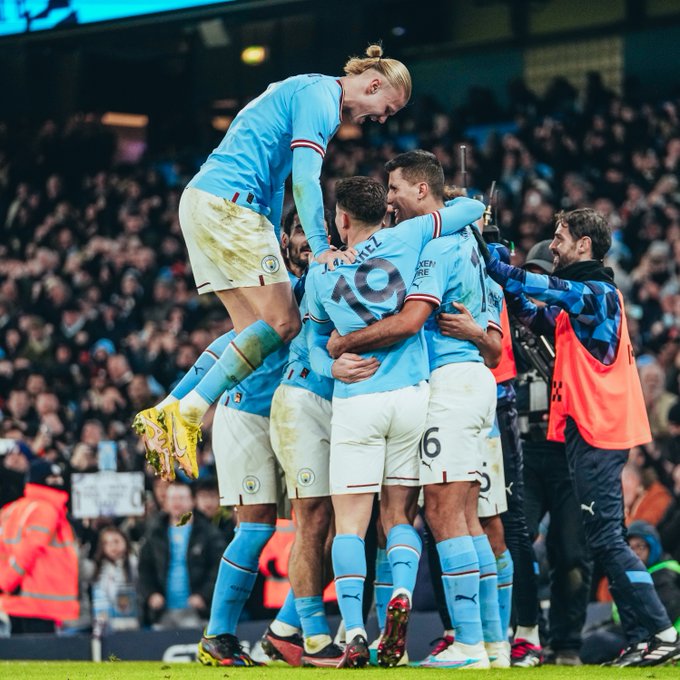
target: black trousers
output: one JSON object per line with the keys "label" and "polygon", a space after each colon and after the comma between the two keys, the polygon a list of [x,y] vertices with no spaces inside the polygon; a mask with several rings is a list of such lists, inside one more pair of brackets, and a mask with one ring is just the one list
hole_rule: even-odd
{"label": "black trousers", "polygon": [[546,513],[551,514],[546,541],[547,554],[550,570],[549,644],[554,651],[579,650],[582,641],[581,633],[585,620],[592,574],[592,562],[586,544],[581,514],[570,476],[564,444],[546,441],[536,442],[523,440],[524,459],[525,509],[528,528],[532,539],[536,539],[540,522]]}
{"label": "black trousers", "polygon": [[537,580],[534,566],[536,559],[533,548],[533,541],[528,528],[525,514],[524,493],[523,453],[518,424],[518,415],[514,400],[500,400],[497,409],[498,424],[500,428],[508,510],[501,515],[505,534],[505,541],[514,563],[513,592],[513,620],[516,625],[531,627],[538,624],[538,603]]}
{"label": "black trousers", "polygon": [[622,469],[628,458],[629,450],[613,450],[596,448],[587,443],[580,434],[574,421],[569,417],[565,432],[567,459],[581,516],[583,518],[586,541],[594,558],[608,578],[612,596],[617,606],[624,631],[629,644],[640,642],[671,626],[668,616],[657,595],[650,576],[643,564],[626,542],[621,475]]}

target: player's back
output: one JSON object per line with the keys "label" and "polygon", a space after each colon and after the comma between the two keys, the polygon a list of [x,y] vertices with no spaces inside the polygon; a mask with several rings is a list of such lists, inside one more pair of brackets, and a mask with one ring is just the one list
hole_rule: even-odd
{"label": "player's back", "polygon": [[450,363],[457,363],[470,361],[480,362],[484,361],[476,346],[470,341],[448,337],[441,334],[436,321],[436,315],[440,313],[458,313],[452,303],[456,302],[465,305],[477,323],[486,328],[489,303],[488,299],[486,269],[471,231],[471,227],[467,227],[459,233],[434,240],[427,244],[421,253],[419,265],[411,290],[416,290],[428,263],[436,263],[436,267],[445,267],[446,276],[440,305],[427,320],[425,326],[425,333],[431,370]]}
{"label": "player's back", "polygon": [[[381,229],[364,241],[354,246],[358,253],[356,260],[353,264],[339,263],[333,272],[326,267],[315,267],[310,270],[314,298],[321,305],[339,332],[343,335],[363,328],[400,310],[413,277],[423,243],[423,230],[412,220],[394,228]],[[357,383],[347,384],[336,381],[334,396],[345,397],[368,393],[389,391],[416,384],[429,376],[424,336],[420,333],[388,348],[365,353],[364,357],[375,356],[380,362],[379,370],[370,378]],[[310,313],[315,316],[314,304],[310,299]],[[433,220],[429,215],[415,220]]]}
{"label": "player's back", "polygon": [[317,74],[304,74],[271,84],[266,90],[238,113],[222,141],[213,151],[189,185],[231,200],[238,193],[238,201],[257,212],[268,214],[272,196],[283,184],[291,172],[292,160],[291,144],[297,141],[303,146],[314,148],[323,156],[328,142],[339,125],[342,88],[336,78]]}

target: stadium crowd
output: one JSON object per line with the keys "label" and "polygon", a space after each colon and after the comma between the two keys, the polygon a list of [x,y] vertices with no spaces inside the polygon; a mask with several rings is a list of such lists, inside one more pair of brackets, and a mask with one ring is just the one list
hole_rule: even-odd
{"label": "stadium crowd", "polygon": [[[166,499],[167,488],[145,465],[143,448],[130,427],[134,414],[163,398],[214,338],[230,330],[230,322],[216,298],[196,295],[178,223],[179,196],[206,149],[183,152],[184,163],[167,164],[160,148],[133,165],[115,163],[116,137],[91,114],[62,122],[0,124],[0,467],[0,507],[19,497],[36,461],[58,463],[64,475],[98,470],[98,452],[114,441],[118,471],[145,471],[148,493],[145,517],[74,521],[81,552],[83,592],[92,592],[94,613],[101,610],[109,542],[126,556],[124,582],[141,573],[135,590],[145,593],[138,619],[146,626],[159,621],[161,608],[151,601],[156,590],[145,576],[154,572],[153,538],[168,515],[176,521],[211,491],[214,468],[209,421],[205,423],[195,498]],[[495,179],[498,189],[495,213],[504,238],[515,243],[513,264],[521,265],[531,246],[552,235],[554,213],[589,206],[605,215],[614,233],[607,261],[623,294],[654,442],[633,450],[623,478],[627,521],[645,520],[657,529],[664,551],[680,560],[680,99],[677,92],[658,102],[641,101],[632,90],[623,98],[607,90],[595,73],[582,93],[560,78],[540,98],[519,81],[509,87],[509,105],[502,109],[485,90],[471,91],[468,103],[449,113],[432,100],[421,98],[383,126],[345,127],[329,145],[322,181],[327,206],[335,205],[335,181],[354,174],[384,179],[383,165],[399,152],[421,147],[435,153],[450,184],[467,184],[469,194],[484,194]],[[204,508],[206,544],[213,544],[211,585],[223,546],[233,528],[228,512]],[[467,178],[463,183],[458,156],[458,144],[467,145]],[[205,588],[195,606],[203,620],[211,588]],[[79,626],[92,626],[86,607]],[[495,123],[507,123],[503,135],[494,131]],[[251,615],[261,610],[254,602]]]}

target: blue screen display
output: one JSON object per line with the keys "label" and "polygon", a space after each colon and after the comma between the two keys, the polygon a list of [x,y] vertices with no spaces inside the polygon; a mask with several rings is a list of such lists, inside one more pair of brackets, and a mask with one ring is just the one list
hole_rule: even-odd
{"label": "blue screen display", "polygon": [[29,33],[57,28],[69,28],[73,26],[120,19],[197,7],[222,4],[233,0],[0,0],[0,36]]}

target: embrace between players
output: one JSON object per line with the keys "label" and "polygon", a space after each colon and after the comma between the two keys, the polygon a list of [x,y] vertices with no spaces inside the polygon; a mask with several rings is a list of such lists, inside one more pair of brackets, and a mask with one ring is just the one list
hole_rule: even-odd
{"label": "embrace between players", "polygon": [[[256,578],[259,555],[273,533],[283,490],[280,469],[297,523],[289,568],[292,590],[266,634],[265,648],[294,665],[354,667],[367,665],[371,655],[364,625],[363,598],[366,562],[363,542],[376,493],[380,494],[380,528],[385,540],[377,571],[383,587],[377,601],[381,634],[374,647],[379,664],[390,667],[405,662],[406,634],[422,541],[413,526],[422,485],[425,518],[436,541],[446,601],[456,639],[421,663],[429,667],[508,667],[509,590],[498,583],[497,560],[479,518],[489,527],[505,508],[502,456],[495,420],[496,383],[490,370],[500,359],[502,289],[488,277],[485,261],[492,257],[476,229],[485,205],[462,196],[445,203],[444,173],[435,156],[422,150],[404,153],[387,163],[388,189],[369,177],[352,177],[337,182],[335,223],[346,250],[329,248],[319,177],[328,142],[343,120],[383,122],[409,102],[412,84],[406,67],[372,44],[365,58],[350,58],[340,78],[306,73],[274,84],[239,113],[224,138],[186,188],[180,202],[180,222],[199,293],[216,292],[229,313],[235,329],[213,342],[181,381],[161,403],[136,415],[134,428],[143,438],[149,461],[164,478],[173,479],[175,461],[191,478],[198,475],[196,452],[201,420],[210,405],[218,401],[213,430],[213,444],[222,504],[236,506],[239,526],[221,561],[208,625],[199,644],[199,661],[211,665],[254,665],[236,637],[236,625]],[[343,645],[333,641],[324,612],[322,591],[333,573],[345,633]],[[285,182],[291,171],[296,211],[287,217],[278,243]],[[386,228],[388,205],[396,226]],[[556,225],[569,226],[569,214]]]}

